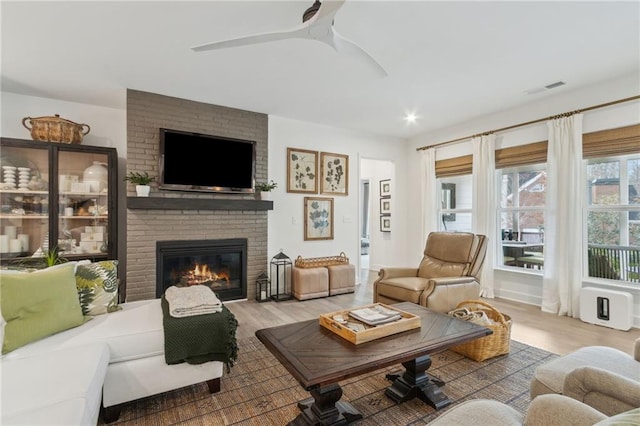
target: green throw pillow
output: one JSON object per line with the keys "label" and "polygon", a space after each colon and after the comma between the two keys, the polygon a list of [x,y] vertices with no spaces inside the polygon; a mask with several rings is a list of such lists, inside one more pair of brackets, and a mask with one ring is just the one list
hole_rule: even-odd
{"label": "green throw pillow", "polygon": [[0,304],[3,318],[6,321],[2,353],[7,353],[29,343],[59,332],[81,325],[84,321],[77,294],[74,274],[75,264],[69,264],[68,266],[31,272],[15,273],[0,273]]}
{"label": "green throw pillow", "polygon": [[116,311],[122,309],[118,304],[118,295],[117,260],[111,260],[85,264],[78,264],[75,275],[77,290],[83,315],[95,316]]}

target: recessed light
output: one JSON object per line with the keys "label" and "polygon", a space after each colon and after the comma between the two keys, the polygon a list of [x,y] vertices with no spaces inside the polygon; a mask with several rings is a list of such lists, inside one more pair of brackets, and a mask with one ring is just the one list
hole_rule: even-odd
{"label": "recessed light", "polygon": [[410,124],[415,123],[417,119],[417,115],[415,113],[411,112],[412,113],[407,113],[404,118],[406,122]]}

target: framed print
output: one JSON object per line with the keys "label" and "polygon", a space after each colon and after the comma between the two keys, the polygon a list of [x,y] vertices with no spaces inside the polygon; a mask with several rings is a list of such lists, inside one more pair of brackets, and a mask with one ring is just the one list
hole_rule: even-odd
{"label": "framed print", "polygon": [[382,180],[379,182],[380,188],[380,197],[390,197],[391,195],[391,179],[385,179],[387,180]]}
{"label": "framed print", "polygon": [[380,216],[380,231],[383,232],[391,232],[391,216]]}
{"label": "framed print", "polygon": [[304,197],[304,240],[329,240],[333,239],[333,198]]}
{"label": "framed print", "polygon": [[380,214],[390,214],[391,212],[391,198],[380,198]]}
{"label": "framed print", "polygon": [[348,195],[348,155],[321,152],[321,171],[320,192],[321,194],[344,195]]}
{"label": "framed print", "polygon": [[309,193],[316,194],[318,191],[318,180],[317,176],[318,162],[318,152],[303,149],[287,148],[287,192],[294,193]]}

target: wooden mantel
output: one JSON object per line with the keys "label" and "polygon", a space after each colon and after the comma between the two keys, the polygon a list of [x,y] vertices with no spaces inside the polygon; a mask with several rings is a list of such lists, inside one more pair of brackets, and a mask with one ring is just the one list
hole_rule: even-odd
{"label": "wooden mantel", "polygon": [[127,209],[158,210],[249,210],[260,211],[273,210],[273,201],[260,200],[256,199],[224,199],[180,198],[150,197],[127,197]]}

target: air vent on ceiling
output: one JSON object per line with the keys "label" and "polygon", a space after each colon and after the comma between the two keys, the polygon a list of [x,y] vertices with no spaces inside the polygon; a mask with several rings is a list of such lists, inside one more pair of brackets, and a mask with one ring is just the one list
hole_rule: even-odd
{"label": "air vent on ceiling", "polygon": [[546,89],[552,89],[566,84],[566,83],[562,81],[558,81],[558,82],[553,83],[545,86]]}
{"label": "air vent on ceiling", "polygon": [[559,87],[565,85],[566,83],[562,81],[557,81],[559,82],[551,83],[551,84],[536,88],[524,91],[526,92],[524,93],[530,94],[534,94]]}

